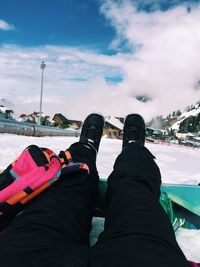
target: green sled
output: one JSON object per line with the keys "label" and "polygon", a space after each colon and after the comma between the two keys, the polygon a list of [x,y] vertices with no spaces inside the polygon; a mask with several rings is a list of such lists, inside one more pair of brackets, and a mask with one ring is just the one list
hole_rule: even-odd
{"label": "green sled", "polygon": [[[196,185],[190,185],[168,184],[161,184],[161,191],[160,202],[162,206],[167,214],[172,224],[175,231],[180,227],[188,229],[200,229],[200,186]],[[105,195],[107,187],[107,180],[102,178],[101,177],[99,184],[99,189],[100,193],[94,216],[99,217],[104,217],[105,213]]]}

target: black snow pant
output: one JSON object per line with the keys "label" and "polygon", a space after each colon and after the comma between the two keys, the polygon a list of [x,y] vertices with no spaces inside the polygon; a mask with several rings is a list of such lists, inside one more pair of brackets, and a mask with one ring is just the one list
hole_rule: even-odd
{"label": "black snow pant", "polygon": [[54,186],[43,193],[29,203],[21,214],[16,217],[0,235],[0,266],[7,267],[84,267],[88,266],[97,267],[167,267],[184,267],[188,266],[186,259],[178,245],[170,222],[159,202],[161,178],[160,173],[151,153],[145,148],[135,143],[131,143],[125,147],[116,160],[113,171],[108,179],[108,187],[106,197],[106,208],[105,229],[94,246],[90,247],[89,242],[89,235],[94,208],[98,193],[98,175],[95,163],[95,154],[90,150],[79,143],[75,143],[69,149],[72,155],[73,160],[87,163],[90,168],[90,174],[86,176],[80,173],[64,177]]}

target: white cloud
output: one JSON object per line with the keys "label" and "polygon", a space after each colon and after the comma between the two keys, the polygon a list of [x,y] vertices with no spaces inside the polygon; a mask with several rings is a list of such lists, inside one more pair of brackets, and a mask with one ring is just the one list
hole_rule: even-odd
{"label": "white cloud", "polygon": [[92,51],[68,47],[64,47],[46,46],[34,48],[26,48],[10,45],[4,45],[0,50],[0,70],[1,74],[0,81],[0,92],[2,96],[12,99],[15,103],[15,108],[18,113],[31,112],[39,109],[39,103],[41,80],[40,62],[44,59],[47,65],[44,71],[44,103],[43,105],[45,113],[52,115],[56,112],[63,112],[67,117],[80,118],[84,118],[90,112],[94,111],[99,111],[105,114],[121,113],[116,104],[118,99],[117,94],[123,94],[122,89],[117,86],[110,85],[105,82],[104,77],[110,76],[111,77],[121,74],[121,64],[126,62],[127,58],[120,55],[112,56],[108,56],[96,53]]}
{"label": "white cloud", "polygon": [[126,79],[122,85],[128,94],[132,95],[141,94],[151,95],[154,100],[144,107],[142,113],[148,117],[148,114],[153,114],[166,113],[175,109],[183,108],[188,104],[195,103],[200,97],[200,93],[193,89],[194,85],[200,78],[200,70],[199,66],[200,58],[199,50],[200,40],[200,7],[198,4],[189,14],[184,6],[180,6],[165,12],[155,11],[151,13],[141,12],[137,12],[132,1],[125,0],[116,2],[111,0],[106,0],[102,6],[101,11],[109,20],[116,29],[117,33],[117,40],[127,41],[128,47],[132,49],[132,57],[123,68],[124,73],[126,73]]}
{"label": "white cloud", "polygon": [[[56,112],[61,112],[68,117],[82,119],[90,112],[97,111],[107,115],[123,116],[129,113],[136,112],[140,113],[148,119],[155,115],[168,113],[178,109],[182,109],[189,104],[194,103],[200,99],[200,91],[194,90],[194,86],[200,78],[200,70],[199,66],[200,58],[199,50],[200,40],[200,5],[188,13],[185,8],[180,6],[165,12],[155,11],[153,13],[137,12],[131,0],[118,1],[106,0],[101,8],[101,12],[116,29],[117,35],[111,46],[118,46],[120,52],[115,55],[105,55],[99,52],[87,49],[62,46],[47,46],[27,48],[11,45],[0,46],[0,95],[5,96],[14,101],[17,112],[31,112],[39,109],[39,103],[41,76],[40,63],[43,59],[47,64],[45,71],[43,112],[52,115]],[[104,77],[112,77],[123,75],[123,81],[118,84],[106,83]],[[152,102],[142,103],[136,100],[135,96],[144,94],[152,97]],[[129,49],[127,53],[123,52],[123,43]]]}
{"label": "white cloud", "polygon": [[6,31],[10,30],[14,30],[15,28],[13,24],[9,24],[9,23],[1,19],[0,20],[0,30],[5,30]]}

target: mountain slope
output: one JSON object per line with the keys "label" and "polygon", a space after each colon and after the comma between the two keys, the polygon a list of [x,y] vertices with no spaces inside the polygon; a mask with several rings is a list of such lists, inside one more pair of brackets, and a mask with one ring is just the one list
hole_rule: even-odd
{"label": "mountain slope", "polygon": [[194,107],[189,110],[184,112],[178,117],[177,116],[177,121],[170,127],[172,130],[179,131],[180,129],[180,127],[181,123],[182,123],[187,119],[190,117],[194,117],[198,115],[200,112],[200,104],[196,104]]}

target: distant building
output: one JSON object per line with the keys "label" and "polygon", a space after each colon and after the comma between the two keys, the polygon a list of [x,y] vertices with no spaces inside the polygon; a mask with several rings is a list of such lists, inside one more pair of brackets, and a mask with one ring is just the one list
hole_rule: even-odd
{"label": "distant building", "polygon": [[123,117],[114,117],[117,119],[122,123],[124,124],[124,122],[125,118]]}
{"label": "distant building", "polygon": [[150,127],[146,127],[146,137],[151,137],[155,139],[166,139],[164,138],[168,137],[168,131],[166,130],[161,129],[157,129]]}
{"label": "distant building", "polygon": [[[21,121],[34,124],[40,124],[40,113],[38,112],[33,112],[33,113],[26,115],[28,114],[21,114],[20,117]],[[50,118],[50,116],[44,115],[46,114],[41,113],[41,125],[45,125],[47,126],[51,125]]]}
{"label": "distant building", "polygon": [[8,119],[12,118],[12,115],[11,114],[15,112],[11,110],[2,105],[0,105],[0,118],[7,119]]}
{"label": "distant building", "polygon": [[63,114],[59,113],[55,114],[53,118],[54,124],[56,126],[62,128],[67,128],[69,127],[75,129],[79,129],[81,127],[82,123],[81,121],[75,120],[70,120],[66,118]]}
{"label": "distant building", "polygon": [[60,113],[58,113],[54,115],[53,119],[54,123],[54,126],[62,128],[66,128],[70,125],[68,125],[68,120],[65,116]]}
{"label": "distant building", "polygon": [[82,123],[82,121],[74,120],[68,120],[69,127],[75,129],[79,129],[81,127]]}
{"label": "distant building", "polygon": [[112,138],[121,138],[123,129],[123,123],[121,123],[121,122],[118,118],[112,117],[111,118],[110,116],[105,118],[105,124],[104,128],[103,135],[105,135]]}
{"label": "distant building", "polygon": [[151,127],[146,127],[146,136],[148,137],[149,136],[153,136],[153,134],[156,129]]}

